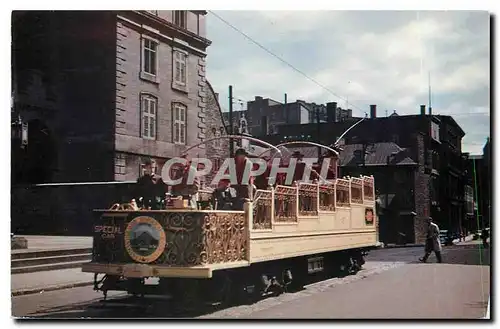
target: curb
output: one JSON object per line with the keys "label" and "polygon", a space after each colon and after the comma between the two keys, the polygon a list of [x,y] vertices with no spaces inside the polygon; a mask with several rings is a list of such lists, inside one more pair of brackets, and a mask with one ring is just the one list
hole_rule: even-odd
{"label": "curb", "polygon": [[93,285],[95,283],[92,281],[86,281],[82,282],[72,283],[60,285],[55,285],[44,287],[28,289],[14,291],[11,293],[11,297],[15,297],[20,296],[34,294],[43,292],[47,292],[61,290],[68,289]]}
{"label": "curb", "polygon": [[385,249],[404,248],[410,248],[421,247],[425,247],[425,244],[409,244],[405,245],[385,245],[382,247],[380,248]]}

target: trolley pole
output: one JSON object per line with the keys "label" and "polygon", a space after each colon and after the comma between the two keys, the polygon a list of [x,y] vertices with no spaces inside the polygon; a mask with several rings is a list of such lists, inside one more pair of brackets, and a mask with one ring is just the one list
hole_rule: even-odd
{"label": "trolley pole", "polygon": [[285,115],[285,119],[287,125],[289,120],[287,101],[287,93],[285,93],[284,95],[284,99]]}
{"label": "trolley pole", "polygon": [[[234,128],[233,121],[233,87],[231,84],[229,87],[229,134],[233,136],[233,126]],[[230,157],[234,157],[234,147],[233,140],[231,137],[229,140],[229,153]]]}
{"label": "trolley pole", "polygon": [[[320,113],[319,106],[317,106],[316,109],[317,128],[317,141],[320,145],[321,143],[321,137],[320,120]],[[321,157],[321,147],[318,146],[318,162]]]}

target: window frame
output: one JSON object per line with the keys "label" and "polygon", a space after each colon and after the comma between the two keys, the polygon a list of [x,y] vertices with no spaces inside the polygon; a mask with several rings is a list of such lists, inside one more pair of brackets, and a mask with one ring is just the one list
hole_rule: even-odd
{"label": "window frame", "polygon": [[[218,139],[213,140],[213,147],[218,149],[222,147],[221,139],[220,138],[216,138]],[[213,129],[212,127],[213,138],[220,137],[222,136],[222,134],[220,130],[214,127]]]}
{"label": "window frame", "polygon": [[[189,55],[189,53],[181,49],[177,48],[173,48],[172,55],[172,88],[185,92],[187,92],[188,80]],[[179,65],[179,78],[177,75],[177,69]],[[182,68],[184,71],[182,75]]]}
{"label": "window frame", "polygon": [[[158,97],[147,93],[140,93],[140,115],[141,137],[144,139],[153,140],[157,140],[158,134]],[[145,118],[148,118],[148,134],[146,134],[146,130],[144,126],[145,122]],[[154,110],[154,114],[151,114],[151,104],[155,104]],[[146,108],[144,105],[146,100],[148,103],[148,112],[145,112]],[[154,135],[151,134],[151,127],[154,127]],[[153,120],[153,126],[151,126],[151,120]]]}
{"label": "window frame", "polygon": [[[177,26],[184,29],[187,29],[187,10],[173,10],[172,17],[172,22]],[[181,22],[177,22],[179,18]],[[177,17],[177,14],[179,14],[179,17]]]}
{"label": "window frame", "polygon": [[[159,54],[160,42],[157,40],[146,35],[142,35],[141,38],[141,78],[154,82],[158,83],[159,71]],[[146,66],[146,50],[154,53],[154,58],[153,62],[154,64],[153,69],[154,73],[148,72]],[[151,48],[147,48],[147,43],[154,44],[156,46],[154,50]]]}
{"label": "window frame", "polygon": [[115,168],[115,174],[124,175],[126,174],[126,165],[127,167],[126,155],[123,153],[115,153],[115,164],[114,162]]}
{"label": "window frame", "polygon": [[[172,105],[172,142],[177,145],[187,145],[187,111],[188,107],[186,104],[179,102],[173,102]],[[176,119],[176,113],[177,109],[182,109],[184,112],[184,120],[182,120],[182,112],[179,112],[179,119]],[[181,134],[182,130],[184,139],[185,140],[181,141]],[[177,131],[175,125],[179,123],[179,127]]]}

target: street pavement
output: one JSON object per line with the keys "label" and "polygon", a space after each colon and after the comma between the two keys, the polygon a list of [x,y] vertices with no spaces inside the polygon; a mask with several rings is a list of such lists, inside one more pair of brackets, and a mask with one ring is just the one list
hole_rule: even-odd
{"label": "street pavement", "polygon": [[418,257],[422,256],[423,248],[404,248],[382,249],[371,252],[362,271],[356,275],[343,278],[335,278],[311,284],[301,291],[265,299],[250,305],[243,305],[222,309],[213,306],[191,311],[177,309],[168,297],[146,297],[142,299],[133,298],[121,292],[109,293],[107,302],[102,302],[102,294],[93,291],[91,287],[82,287],[23,296],[12,297],[12,314],[16,317],[73,318],[87,317],[100,318],[135,318],[139,317],[154,318],[191,317],[219,319],[239,318],[243,319],[278,318],[284,319],[295,318],[366,319],[374,318],[393,319],[411,318],[415,319],[436,318],[478,319],[485,316],[490,290],[489,250],[480,249],[477,242],[472,241],[455,246],[445,247],[443,251],[444,264],[436,264],[433,254],[426,265],[418,262]]}
{"label": "street pavement", "polygon": [[11,274],[11,291],[13,295],[18,295],[35,292],[54,290],[63,287],[79,286],[84,284],[91,285],[93,281],[94,275],[93,273],[88,273],[82,272],[81,268],[72,268],[66,269],[27,273]]}

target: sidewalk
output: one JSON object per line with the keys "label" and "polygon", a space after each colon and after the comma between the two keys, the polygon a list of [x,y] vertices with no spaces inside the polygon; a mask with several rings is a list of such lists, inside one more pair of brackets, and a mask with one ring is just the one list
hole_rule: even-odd
{"label": "sidewalk", "polygon": [[[401,248],[420,247],[425,247],[425,244],[407,244],[403,245],[391,244],[386,244],[388,245],[384,245],[380,248]],[[455,239],[453,240],[453,244],[460,244],[472,241],[473,239],[473,234],[472,234],[465,237],[465,241],[459,241],[459,239]]]}
{"label": "sidewalk", "polygon": [[[67,269],[29,273],[15,274],[11,274],[11,295],[15,296],[38,293],[43,293],[44,291],[48,291],[71,288],[81,286],[89,286],[93,284],[94,273],[85,273],[81,271],[81,268],[73,268]],[[90,286],[89,289],[93,289]]]}
{"label": "sidewalk", "polygon": [[16,249],[11,251],[11,253],[22,253],[45,250],[58,250],[75,249],[92,248],[92,237],[82,236],[47,236],[25,235],[16,235],[16,237],[25,237],[28,241],[28,249]]}
{"label": "sidewalk", "polygon": [[459,239],[454,239],[453,242],[455,244],[459,244],[467,242],[473,241],[473,236],[475,235],[473,234],[466,236],[464,240],[466,241],[459,241]]}
{"label": "sidewalk", "polygon": [[[11,292],[12,296],[39,293],[53,290],[66,289],[79,286],[92,285],[94,275],[91,273],[86,273],[82,272],[80,267],[74,268],[29,273],[11,274]],[[70,236],[46,236],[24,235],[15,235],[28,239],[28,248],[11,250],[11,254],[20,254],[24,253],[57,250],[86,249],[92,248],[92,237]]]}

